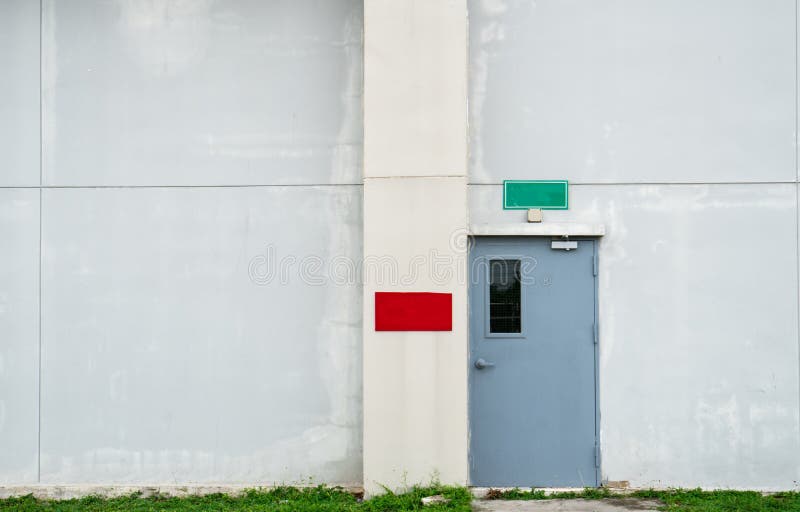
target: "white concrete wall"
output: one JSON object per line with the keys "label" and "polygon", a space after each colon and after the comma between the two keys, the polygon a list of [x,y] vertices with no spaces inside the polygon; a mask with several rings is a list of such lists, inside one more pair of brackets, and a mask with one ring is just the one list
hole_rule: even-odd
{"label": "white concrete wall", "polygon": [[[393,489],[433,480],[464,485],[467,481],[467,326],[466,283],[458,280],[456,271],[466,258],[463,243],[466,231],[466,3],[462,0],[366,0],[365,5],[365,116],[364,259],[388,256],[400,272],[394,281],[387,269],[364,276],[364,485],[368,493],[382,492],[383,486]],[[374,293],[378,291],[423,291],[453,293],[453,330],[449,332],[375,332],[374,327]],[[415,276],[410,273],[410,267],[419,270]]]}
{"label": "white concrete wall", "polygon": [[0,83],[0,199],[0,454],[0,481],[36,482],[38,469],[38,411],[39,269],[39,231],[40,193],[37,189],[39,181],[39,5],[25,0],[10,0],[0,3],[0,69],[4,70]]}
{"label": "white concrete wall", "polygon": [[545,221],[605,223],[607,231],[600,248],[600,397],[602,478],[638,486],[690,486],[783,489],[796,487],[800,471],[800,441],[798,381],[798,191],[796,147],[796,2],[790,0],[762,1],[538,1],[470,0],[470,221],[477,223],[525,223],[525,212],[502,210],[502,179],[571,179],[569,212],[544,211]]}
{"label": "white concrete wall", "polygon": [[39,191],[34,189],[0,189],[0,238],[3,246],[0,270],[0,367],[0,453],[4,454],[0,462],[0,482],[36,482],[38,466],[38,406],[39,268]]}
{"label": "white concrete wall", "polygon": [[[248,0],[139,3],[91,0],[5,1],[0,12],[0,241],[0,484],[166,483],[364,482],[368,492],[438,479],[446,483],[467,484],[467,289],[457,273],[466,256],[461,244],[468,223],[524,223],[524,212],[501,210],[501,181],[508,178],[567,178],[572,182],[570,211],[545,213],[545,220],[605,223],[600,272],[600,379],[602,478],[642,486],[791,488],[800,478],[800,384],[798,377],[798,209],[796,1],[478,0],[365,0],[258,2]],[[374,291],[452,291],[453,332],[375,333]],[[330,282],[326,264],[363,257],[391,256],[400,278],[422,257],[416,279],[391,281],[387,274],[367,275],[366,284]],[[362,128],[362,47],[365,67]],[[282,285],[279,262],[289,266]]]}
{"label": "white concrete wall", "polygon": [[[0,4],[0,98],[0,186],[0,222],[0,453],[0,484],[141,483],[268,483],[316,482],[358,484],[362,481],[361,439],[361,288],[356,280],[332,285],[314,261],[357,260],[361,255],[362,42],[363,8],[359,1],[298,2],[206,1],[127,2],[44,0],[40,14],[38,2],[12,1]],[[295,258],[284,278],[267,274]]]}
{"label": "white concrete wall", "polygon": [[0,136],[3,152],[0,158],[0,186],[39,186],[39,135],[40,127],[39,104],[39,7],[36,2],[24,0],[8,0],[0,4],[0,67],[3,71],[4,79],[0,81]]}

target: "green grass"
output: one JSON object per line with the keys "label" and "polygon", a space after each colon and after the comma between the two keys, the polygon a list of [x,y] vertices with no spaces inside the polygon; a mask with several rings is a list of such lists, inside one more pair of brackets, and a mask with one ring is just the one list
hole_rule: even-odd
{"label": "green grass", "polygon": [[427,506],[424,510],[465,512],[470,510],[471,495],[466,488],[440,486],[414,487],[404,494],[389,493],[361,502],[352,494],[340,488],[320,487],[300,489],[289,487],[282,487],[267,491],[252,490],[235,497],[222,494],[184,497],[142,497],[136,494],[117,498],[90,497],[61,501],[37,499],[31,496],[0,500],[0,511],[29,512],[142,512],[161,511],[190,512],[243,512],[247,511],[270,512],[396,512],[422,510],[421,497],[442,494],[451,500],[448,504]]}
{"label": "green grass", "polygon": [[711,491],[696,490],[648,491],[639,491],[634,495],[645,498],[657,498],[665,503],[664,510],[671,512],[739,512],[784,511],[800,511],[800,492],[788,492],[766,495],[753,491],[727,491],[723,490]]}
{"label": "green grass", "polygon": [[[421,510],[466,512],[470,510],[471,494],[467,488],[434,485],[426,487],[414,487],[404,494],[388,493],[365,501],[360,501],[352,494],[340,488],[325,487],[305,488],[282,487],[267,491],[250,490],[237,497],[220,494],[174,498],[161,496],[143,497],[137,494],[111,499],[96,497],[57,501],[36,499],[31,496],[0,500],[0,512],[139,512],[162,511],[187,512],[241,512],[248,511],[271,512],[397,512]],[[800,511],[800,493],[790,492],[767,495],[752,491],[648,490],[622,494],[601,488],[572,492],[562,492],[545,495],[541,490],[527,490],[490,491],[490,499],[542,500],[547,499],[600,499],[634,497],[660,500],[664,505],[661,509],[670,512],[765,512]],[[441,493],[452,501],[446,504],[423,507],[421,498]]]}
{"label": "green grass", "polygon": [[606,488],[593,489],[589,488],[579,492],[559,492],[545,495],[544,491],[515,489],[504,491],[490,490],[488,499],[524,500],[561,499],[599,499],[631,497],[660,500],[665,505],[660,509],[669,512],[759,512],[800,511],[800,492],[785,492],[768,495],[753,491],[729,491],[725,490],[705,491],[698,489],[691,490],[677,489],[664,491],[650,490],[634,491],[630,493],[616,493]]}

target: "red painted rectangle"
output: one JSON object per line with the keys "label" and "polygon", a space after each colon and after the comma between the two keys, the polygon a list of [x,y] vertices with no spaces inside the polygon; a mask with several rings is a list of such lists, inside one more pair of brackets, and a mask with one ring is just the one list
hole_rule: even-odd
{"label": "red painted rectangle", "polygon": [[452,293],[412,292],[375,292],[375,331],[452,331]]}

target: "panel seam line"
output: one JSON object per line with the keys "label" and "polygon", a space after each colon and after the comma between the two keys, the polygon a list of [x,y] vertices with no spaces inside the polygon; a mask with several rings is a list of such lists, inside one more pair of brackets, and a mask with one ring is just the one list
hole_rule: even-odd
{"label": "panel seam line", "polygon": [[[794,54],[795,74],[794,78],[795,106],[795,126],[794,141],[795,151],[794,155],[795,177],[795,221],[796,227],[795,231],[796,239],[796,294],[797,316],[796,320],[798,355],[797,365],[798,387],[798,405],[796,420],[800,420],[800,189],[800,168],[798,168],[800,161],[798,154],[798,129],[800,126],[800,106],[798,100],[798,93],[800,93],[800,86],[798,83],[798,43],[800,43],[798,36],[798,22],[800,19],[800,12],[798,12],[798,0],[795,0],[795,23]],[[800,431],[797,438],[800,442]]]}
{"label": "panel seam line", "polygon": [[35,186],[0,186],[0,189],[107,189],[152,189],[175,188],[265,188],[272,187],[276,188],[303,187],[311,188],[318,187],[363,187],[362,183],[344,183],[340,184],[265,184],[255,185],[251,184],[233,185],[230,184],[226,185],[64,185],[60,186],[54,185],[47,186],[43,185]]}
{"label": "panel seam line", "polygon": [[39,16],[39,115],[40,119],[39,128],[40,145],[39,151],[39,247],[38,284],[38,351],[37,414],[37,483],[41,483],[41,439],[42,423],[41,419],[42,411],[42,275],[43,223],[42,219],[43,205],[43,127],[43,26],[43,0],[39,0],[40,9]]}
{"label": "panel seam line", "polygon": [[[769,185],[794,184],[798,182],[797,178],[790,180],[758,181],[709,181],[705,182],[677,181],[667,182],[663,181],[645,182],[592,182],[572,181],[568,182],[570,186],[654,186],[652,185],[667,186],[712,185]],[[469,182],[467,186],[503,186],[503,182],[495,182],[483,183]],[[519,180],[522,181],[532,181],[530,180]]]}

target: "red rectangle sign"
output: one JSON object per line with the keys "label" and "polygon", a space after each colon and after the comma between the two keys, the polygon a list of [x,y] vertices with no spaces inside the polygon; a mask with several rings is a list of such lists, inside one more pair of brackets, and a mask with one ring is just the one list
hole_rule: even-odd
{"label": "red rectangle sign", "polygon": [[452,331],[452,293],[412,292],[375,292],[375,331]]}

